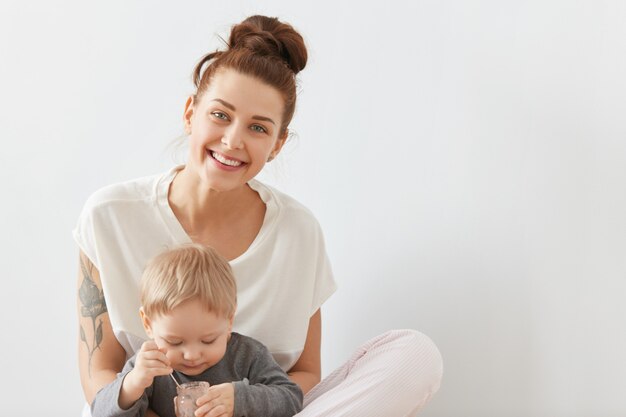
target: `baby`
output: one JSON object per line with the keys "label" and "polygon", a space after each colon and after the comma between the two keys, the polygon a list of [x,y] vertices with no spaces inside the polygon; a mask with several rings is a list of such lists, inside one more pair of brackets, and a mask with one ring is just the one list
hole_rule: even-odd
{"label": "baby", "polygon": [[93,417],[143,416],[149,407],[161,417],[175,417],[176,385],[170,374],[180,383],[195,381],[206,381],[210,383],[208,393],[198,399],[196,416],[201,417],[214,410],[213,415],[233,417],[247,416],[286,417],[296,415],[302,409],[302,393],[275,361],[265,346],[254,339],[231,331],[236,307],[236,284],[229,264],[211,248],[197,244],[189,244],[169,250],[152,259],[144,271],[141,282],[141,304],[140,315],[147,334],[152,340],[146,341],[135,355],[129,359],[115,380],[98,392],[91,406]]}

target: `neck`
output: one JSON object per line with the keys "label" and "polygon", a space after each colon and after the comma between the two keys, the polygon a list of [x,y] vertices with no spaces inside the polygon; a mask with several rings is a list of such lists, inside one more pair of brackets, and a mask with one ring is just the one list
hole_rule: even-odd
{"label": "neck", "polygon": [[183,168],[176,176],[172,182],[168,195],[169,203],[181,223],[190,231],[200,231],[213,224],[219,223],[234,215],[238,215],[247,208],[253,199],[259,196],[247,184],[233,190],[223,191],[218,191],[207,187],[199,181],[197,177],[192,176],[187,168]]}

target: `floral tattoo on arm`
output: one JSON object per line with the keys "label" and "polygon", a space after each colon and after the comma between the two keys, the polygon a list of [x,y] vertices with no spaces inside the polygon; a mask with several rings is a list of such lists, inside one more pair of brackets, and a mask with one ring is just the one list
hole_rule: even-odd
{"label": "floral tattoo on arm", "polygon": [[[100,347],[103,338],[102,319],[98,317],[107,312],[107,309],[103,291],[97,287],[92,277],[94,266],[83,254],[80,258],[81,269],[83,276],[83,280],[78,292],[81,305],[80,311],[82,316],[91,318],[93,337],[91,341],[87,340],[86,334],[82,324],[80,327],[80,337],[82,342],[86,345],[89,356],[88,368],[89,372],[89,376],[91,376],[91,362],[94,352]],[[98,323],[96,327],[96,319],[98,319]]]}

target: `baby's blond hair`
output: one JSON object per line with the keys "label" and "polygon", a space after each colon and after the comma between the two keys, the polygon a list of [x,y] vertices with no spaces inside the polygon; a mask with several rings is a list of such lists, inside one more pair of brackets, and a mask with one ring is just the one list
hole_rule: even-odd
{"label": "baby's blond hair", "polygon": [[173,309],[187,300],[198,299],[211,312],[223,317],[230,318],[234,315],[236,307],[236,283],[229,263],[213,249],[207,246],[199,244],[185,244],[166,251],[156,256],[150,261],[145,269],[141,279],[140,297],[144,313],[149,317],[171,313]]}

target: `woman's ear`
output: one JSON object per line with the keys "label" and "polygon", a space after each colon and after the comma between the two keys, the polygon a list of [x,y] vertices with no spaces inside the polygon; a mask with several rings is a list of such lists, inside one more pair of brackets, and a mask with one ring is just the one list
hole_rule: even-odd
{"label": "woman's ear", "polygon": [[151,338],[153,338],[153,337],[150,318],[145,314],[143,307],[141,307],[139,311],[142,323],[142,324],[147,335]]}
{"label": "woman's ear", "polygon": [[278,138],[268,158],[268,162],[272,160],[277,156],[288,139],[289,131],[288,129],[285,129],[284,133],[278,137]]}
{"label": "woman's ear", "polygon": [[192,121],[195,105],[195,96],[191,95],[187,99],[183,116],[184,128],[185,132],[187,135],[191,134],[191,129]]}

